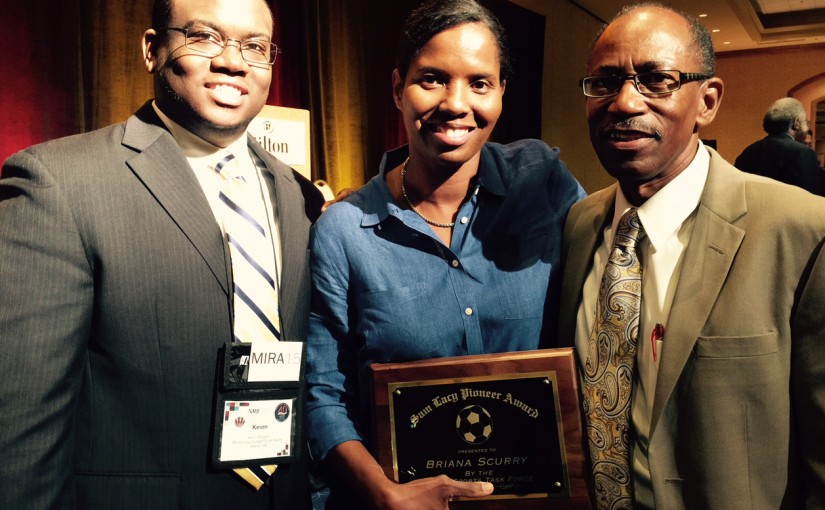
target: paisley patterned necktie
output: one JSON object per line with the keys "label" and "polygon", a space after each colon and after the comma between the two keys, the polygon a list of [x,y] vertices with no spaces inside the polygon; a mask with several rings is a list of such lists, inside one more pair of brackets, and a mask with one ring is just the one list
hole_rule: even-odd
{"label": "paisley patterned necktie", "polygon": [[630,468],[631,427],[630,422],[631,394],[634,382],[636,350],[640,321],[642,277],[643,271],[636,250],[637,243],[643,239],[645,234],[635,209],[630,209],[620,218],[613,246],[601,282],[593,330],[589,339],[587,358],[584,371],[584,410],[594,481],[596,508],[600,510],[633,509],[632,475]]}

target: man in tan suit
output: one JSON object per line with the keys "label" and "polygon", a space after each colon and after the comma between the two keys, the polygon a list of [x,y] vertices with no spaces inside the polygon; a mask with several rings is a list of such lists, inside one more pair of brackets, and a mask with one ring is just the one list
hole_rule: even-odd
{"label": "man in tan suit", "polygon": [[[643,269],[641,317],[631,328],[638,338],[632,378],[629,427],[617,436],[628,444],[630,497],[618,502],[602,490],[601,503],[626,508],[680,509],[684,508],[739,509],[822,508],[825,504],[825,257],[820,257],[825,231],[825,202],[795,187],[740,172],[700,142],[698,131],[714,119],[723,95],[723,82],[716,77],[711,38],[697,21],[661,6],[647,4],[624,9],[598,37],[588,64],[588,77],[582,81],[591,140],[603,166],[618,182],[574,205],[567,219],[563,251],[565,265],[559,339],[576,344],[583,373],[591,366],[589,357],[602,354],[589,347],[600,283],[620,217],[635,207],[646,235],[637,247]],[[599,490],[622,481],[604,477],[595,481]]]}

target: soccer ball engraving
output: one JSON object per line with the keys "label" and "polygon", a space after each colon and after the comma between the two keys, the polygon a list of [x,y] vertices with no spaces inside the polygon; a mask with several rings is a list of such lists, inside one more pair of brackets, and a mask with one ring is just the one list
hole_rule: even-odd
{"label": "soccer ball engraving", "polygon": [[468,444],[477,445],[481,444],[488,440],[492,432],[492,417],[486,409],[478,405],[471,405],[462,409],[458,414],[456,420],[456,426],[459,437]]}

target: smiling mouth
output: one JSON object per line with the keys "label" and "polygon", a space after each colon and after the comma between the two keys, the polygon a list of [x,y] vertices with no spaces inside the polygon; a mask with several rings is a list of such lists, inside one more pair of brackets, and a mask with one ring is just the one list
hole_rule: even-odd
{"label": "smiling mouth", "polygon": [[459,146],[464,144],[469,139],[471,134],[475,129],[475,127],[467,126],[452,126],[445,124],[431,124],[430,129],[439,140],[443,143],[452,146]]}
{"label": "smiling mouth", "polygon": [[207,87],[212,90],[218,100],[223,103],[232,104],[236,104],[244,93],[244,91],[237,87],[226,84],[214,84]]}
{"label": "smiling mouth", "polygon": [[463,127],[457,128],[440,126],[435,131],[442,134],[448,138],[453,139],[460,139],[464,137],[470,133],[471,128],[467,127]]}

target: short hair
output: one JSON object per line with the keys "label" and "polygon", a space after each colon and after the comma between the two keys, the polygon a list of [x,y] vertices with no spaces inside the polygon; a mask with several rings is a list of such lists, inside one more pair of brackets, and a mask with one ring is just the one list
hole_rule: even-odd
{"label": "short hair", "polygon": [[173,0],[155,0],[153,4],[152,15],[151,20],[152,28],[157,29],[166,28],[171,17],[172,5]]}
{"label": "short hair", "polygon": [[[170,20],[174,0],[154,0],[151,17],[151,27],[157,30],[163,28],[167,28]],[[267,0],[260,0],[263,1],[270,13],[270,18],[274,21],[274,16]]]}
{"label": "short hair", "polygon": [[695,17],[685,12],[657,2],[641,2],[625,6],[607,23],[604,24],[598,32],[591,48],[591,54],[593,48],[609,25],[619,18],[640,8],[655,8],[672,12],[683,18],[688,23],[691,36],[691,44],[695,46],[698,51],[701,69],[697,70],[680,70],[684,72],[698,72],[710,75],[715,75],[716,67],[716,58],[713,46],[712,38],[706,27]]}
{"label": "short hair", "polygon": [[786,97],[778,100],[771,104],[764,116],[763,121],[763,128],[766,133],[773,135],[788,132],[796,119],[806,119],[806,112],[801,102],[794,98]]}
{"label": "short hair", "polygon": [[428,0],[413,10],[405,21],[396,51],[395,64],[401,77],[405,79],[411,61],[434,36],[450,28],[467,23],[482,23],[492,32],[497,45],[500,64],[499,77],[500,81],[505,82],[512,71],[506,32],[500,22],[491,12],[474,0]]}

